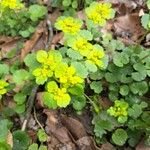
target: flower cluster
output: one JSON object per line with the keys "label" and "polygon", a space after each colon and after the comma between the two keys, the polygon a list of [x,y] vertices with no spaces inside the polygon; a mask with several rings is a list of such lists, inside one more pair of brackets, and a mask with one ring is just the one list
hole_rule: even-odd
{"label": "flower cluster", "polygon": [[0,2],[0,6],[1,10],[4,10],[6,8],[15,9],[19,9],[23,7],[23,4],[18,1],[20,0],[1,0]]}
{"label": "flower cluster", "polygon": [[101,26],[104,26],[106,24],[106,20],[113,18],[115,13],[113,9],[111,8],[111,4],[109,3],[103,3],[93,2],[85,11],[88,18],[88,19],[92,20],[95,24],[97,24]]}
{"label": "flower cluster", "polygon": [[59,88],[56,82],[54,81],[50,81],[49,83],[48,81],[47,88],[48,92],[51,94],[52,94],[54,100],[56,101],[57,105],[57,106],[62,107],[66,107],[70,102],[71,98],[69,94],[67,93],[67,89],[63,87],[64,88]]}
{"label": "flower cluster", "polygon": [[73,35],[79,32],[82,25],[83,24],[81,20],[79,19],[75,19],[72,17],[66,17],[62,16],[60,17],[59,17],[55,24],[55,27],[59,30],[61,30],[65,33],[73,34]]}
{"label": "flower cluster", "polygon": [[6,81],[2,80],[0,80],[0,96],[6,93],[7,91],[6,87],[9,85]]}
{"label": "flower cluster", "polygon": [[72,66],[67,67],[69,66],[65,67],[64,66],[63,73],[62,75],[61,73],[59,77],[58,75],[59,81],[64,87],[71,87],[78,84],[83,83],[83,79],[80,77],[76,75],[76,71],[74,67]]}
{"label": "flower cluster", "polygon": [[37,60],[41,65],[41,67],[37,68],[33,71],[33,74],[36,78],[36,83],[39,84],[44,84],[50,76],[51,77],[52,77],[56,67],[61,63],[62,58],[61,54],[53,50],[49,52],[43,51],[45,50],[42,50],[38,51],[36,56]]}
{"label": "flower cluster", "polygon": [[69,40],[68,45],[69,46],[74,50],[78,52],[83,56],[84,56],[86,60],[87,60],[91,63],[94,64],[99,67],[103,67],[104,65],[102,60],[101,60],[105,55],[103,48],[97,44],[96,45],[92,45],[87,39],[80,36],[76,36],[78,37],[73,37],[72,40]]}
{"label": "flower cluster", "polygon": [[62,61],[62,56],[58,51],[52,50],[48,52],[47,52],[43,50],[40,50],[37,52],[36,59],[40,64],[41,66],[37,68],[33,71],[33,74],[36,78],[36,83],[39,84],[44,84],[49,78],[53,81],[48,82],[47,86],[47,90],[46,95],[48,92],[51,96],[51,97],[50,101],[54,100],[57,104],[57,106],[61,107],[65,107],[69,104],[71,99],[69,93],[68,95],[68,90],[70,87],[74,87],[79,84],[83,83],[83,79],[80,77],[76,75],[76,69],[72,66],[70,66]]}
{"label": "flower cluster", "polygon": [[128,112],[127,110],[129,106],[128,103],[123,100],[116,100],[114,106],[109,108],[107,111],[109,115],[116,117],[118,117],[118,122],[122,123],[126,121],[127,120]]}

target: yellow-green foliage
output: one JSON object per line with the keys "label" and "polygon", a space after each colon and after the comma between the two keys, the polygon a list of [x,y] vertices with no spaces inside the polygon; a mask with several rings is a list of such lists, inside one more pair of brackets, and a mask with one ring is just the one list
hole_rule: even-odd
{"label": "yellow-green foliage", "polygon": [[86,7],[85,13],[86,11],[87,18],[94,22],[96,24],[101,25],[99,26],[103,26],[105,25],[107,20],[110,19],[112,19],[113,18],[115,13],[113,9],[111,8],[111,4],[109,3],[103,3],[93,2],[87,9]]}
{"label": "yellow-green foliage", "polygon": [[2,95],[6,93],[7,91],[6,87],[9,85],[6,81],[2,80],[0,80],[0,95]]}
{"label": "yellow-green foliage", "polygon": [[0,8],[2,12],[5,8],[16,9],[20,9],[24,6],[23,5],[19,0],[1,0],[0,3]]}

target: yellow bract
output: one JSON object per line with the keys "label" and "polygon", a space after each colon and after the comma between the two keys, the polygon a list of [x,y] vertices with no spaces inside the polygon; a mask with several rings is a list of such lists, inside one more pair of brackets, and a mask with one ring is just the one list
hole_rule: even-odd
{"label": "yellow bract", "polygon": [[114,12],[115,11],[111,8],[111,4],[109,3],[103,3],[93,2],[86,10],[86,14],[88,18],[88,19],[92,20],[95,24],[99,24],[100,26],[104,26],[106,24],[106,20],[113,18]]}
{"label": "yellow bract", "polygon": [[0,5],[2,9],[4,9],[8,7],[8,8],[13,9],[19,9],[23,7],[23,4],[21,3],[17,0],[0,0]]}
{"label": "yellow bract", "polygon": [[9,84],[5,81],[4,80],[0,80],[0,95],[2,95],[6,93],[7,92],[6,88]]}
{"label": "yellow bract", "polygon": [[58,101],[57,102],[57,105],[60,107],[65,107],[69,104],[71,99],[69,95],[68,93],[67,95],[67,91],[66,88],[62,88],[60,89],[59,87],[55,95],[54,96],[54,100]]}
{"label": "yellow bract", "polygon": [[58,30],[62,30],[64,33],[75,34],[79,31],[82,25],[82,22],[80,20],[72,18],[73,17],[60,17],[57,21],[55,25],[55,26]]}
{"label": "yellow bract", "polygon": [[[87,57],[88,61],[89,60],[96,65],[100,67],[103,67],[104,64],[103,63],[101,60],[102,57],[103,59],[104,55],[105,55],[103,50],[99,49],[93,49],[89,54]],[[94,46],[93,45],[93,47],[94,47]]]}
{"label": "yellow bract", "polygon": [[88,42],[85,38],[79,37],[75,40],[74,41],[72,45],[72,49],[73,49],[79,52],[81,55],[86,56],[87,56],[87,55],[92,47],[92,44]]}
{"label": "yellow bract", "polygon": [[83,79],[78,76],[75,75],[76,71],[74,67],[72,66],[71,66],[67,68],[66,69],[62,75],[62,76],[59,77],[59,79],[60,83],[67,87],[69,86],[73,86],[80,83],[83,83]]}

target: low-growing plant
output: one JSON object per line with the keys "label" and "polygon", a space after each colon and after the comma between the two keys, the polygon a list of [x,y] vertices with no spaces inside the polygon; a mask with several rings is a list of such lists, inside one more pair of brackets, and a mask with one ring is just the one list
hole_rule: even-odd
{"label": "low-growing plant", "polygon": [[[134,147],[144,135],[146,144],[150,146],[150,113],[148,109],[149,105],[147,94],[149,90],[150,64],[150,50],[138,45],[125,46],[122,42],[115,39],[108,33],[102,33],[101,29],[105,26],[108,20],[114,18],[115,12],[110,3],[104,3],[92,2],[89,7],[85,8],[85,13],[86,19],[82,20],[71,16],[65,15],[59,17],[54,26],[56,30],[64,33],[64,43],[56,50],[41,50],[28,54],[24,60],[25,69],[22,69],[20,62],[16,63],[9,67],[5,64],[0,64],[0,76],[2,80],[0,80],[0,95],[6,94],[8,83],[10,88],[15,94],[13,97],[15,104],[14,110],[17,114],[22,115],[25,113],[26,105],[26,98],[30,95],[31,91],[35,84],[40,85],[42,92],[42,99],[44,106],[50,109],[63,108],[72,106],[78,114],[82,114],[83,109],[87,106],[92,108],[93,118],[92,122],[94,127],[95,139],[100,144],[108,141],[115,145],[120,147],[127,143],[132,147]],[[39,130],[38,135],[38,139],[41,145],[39,148],[37,143],[29,144],[29,138],[24,132],[18,131],[14,132],[14,144],[16,141],[16,147],[21,146],[17,142],[21,135],[25,137],[25,144],[23,149],[46,149],[46,146],[42,143],[47,141],[47,136],[43,130]],[[32,5],[28,8],[21,8],[13,13],[19,15],[22,13],[31,21],[36,24],[40,18],[44,16],[45,12],[45,7],[37,5]],[[8,74],[12,74],[12,80],[7,83],[4,78]],[[1,12],[3,18],[7,10],[14,9],[7,6],[5,10]],[[104,106],[103,99],[109,101],[110,105]],[[71,5],[73,1],[66,1],[67,7]],[[20,87],[19,92],[14,89],[18,86]],[[30,35],[25,32],[26,38]],[[0,144],[5,142],[0,140]],[[21,33],[20,28],[17,29]],[[4,115],[9,114],[5,112]]]}
{"label": "low-growing plant", "polygon": [[6,35],[15,36],[20,35],[25,38],[29,37],[31,34],[35,32],[35,29],[41,18],[43,18],[46,13],[47,12],[46,7],[38,5],[39,4],[30,5],[29,8],[25,7],[23,3],[22,3],[18,0],[10,0],[12,1],[7,0],[3,0],[1,1],[0,2],[0,8],[1,12],[0,13],[0,23],[1,21],[0,28],[0,35]]}

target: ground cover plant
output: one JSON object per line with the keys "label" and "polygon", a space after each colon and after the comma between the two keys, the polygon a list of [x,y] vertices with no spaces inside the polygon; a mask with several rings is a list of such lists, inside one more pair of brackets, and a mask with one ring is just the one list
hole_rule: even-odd
{"label": "ground cover plant", "polygon": [[39,1],[1,0],[0,3],[0,74],[0,127],[1,131],[0,136],[0,150],[34,150],[65,149],[69,150],[82,149],[109,149],[142,149],[150,147],[150,113],[149,109],[150,105],[149,100],[150,75],[149,22],[149,17],[150,1],[139,3],[135,3],[114,1],[78,0],[65,0]]}

